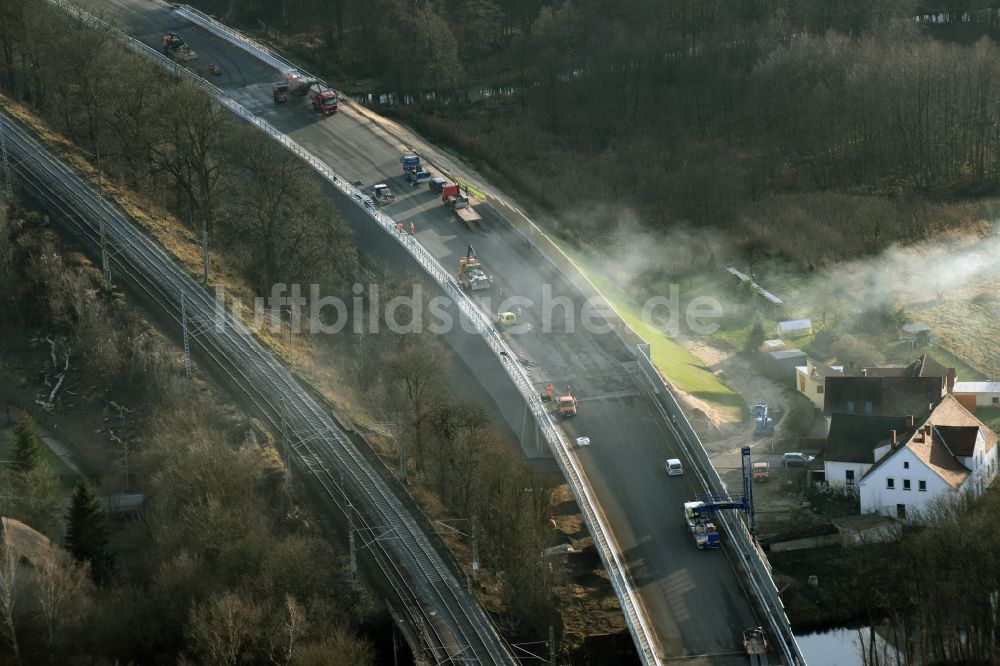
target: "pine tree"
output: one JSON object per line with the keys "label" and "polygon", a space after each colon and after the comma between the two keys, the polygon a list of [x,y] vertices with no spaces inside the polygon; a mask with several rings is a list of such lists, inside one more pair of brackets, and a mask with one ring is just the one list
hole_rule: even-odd
{"label": "pine tree", "polygon": [[90,562],[95,579],[101,580],[109,573],[111,566],[111,559],[107,549],[109,534],[105,513],[98,503],[88,482],[81,478],[72,498],[71,505],[66,515],[67,521],[66,544],[67,549],[79,562]]}
{"label": "pine tree", "polygon": [[765,333],[760,319],[756,317],[745,342],[744,351],[749,352],[753,352],[758,350],[765,340]]}
{"label": "pine tree", "polygon": [[34,421],[27,412],[22,412],[21,418],[13,433],[13,439],[10,449],[10,460],[7,464],[16,471],[23,472],[30,472],[39,466],[43,461],[40,438],[37,433]]}

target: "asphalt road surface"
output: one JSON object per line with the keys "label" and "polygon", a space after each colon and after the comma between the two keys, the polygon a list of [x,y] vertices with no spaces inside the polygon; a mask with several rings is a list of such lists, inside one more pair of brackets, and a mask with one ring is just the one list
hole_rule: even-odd
{"label": "asphalt road surface", "polygon": [[[496,282],[493,289],[475,293],[487,312],[498,312],[500,298],[527,297],[534,305],[521,305],[519,322],[530,324],[528,332],[507,337],[513,348],[526,357],[540,391],[550,382],[560,391],[570,385],[579,402],[579,414],[563,425],[571,441],[582,434],[591,438],[592,446],[576,450],[625,560],[641,600],[655,629],[655,637],[663,657],[693,664],[743,664],[740,630],[760,623],[725,553],[697,551],[684,526],[682,505],[698,492],[692,475],[668,478],[662,464],[667,457],[684,457],[634,377],[621,364],[631,360],[615,335],[586,332],[580,322],[580,293],[486,205],[476,206],[484,220],[482,231],[471,232],[442,206],[439,198],[424,185],[414,188],[405,183],[399,160],[405,146],[350,105],[342,105],[340,114],[324,118],[312,110],[307,100],[290,95],[287,105],[273,105],[270,89],[283,74],[149,0],[103,0],[100,5],[124,31],[158,49],[164,32],[177,31],[201,57],[190,66],[204,74],[210,62],[222,65],[224,73],[210,80],[248,108],[300,143],[349,180],[370,185],[384,181],[397,195],[384,210],[398,221],[415,226],[417,239],[447,268],[455,267],[471,243]],[[564,296],[573,301],[577,316],[566,322],[563,308],[556,307],[550,321],[543,321],[543,292],[550,288],[551,298]]]}

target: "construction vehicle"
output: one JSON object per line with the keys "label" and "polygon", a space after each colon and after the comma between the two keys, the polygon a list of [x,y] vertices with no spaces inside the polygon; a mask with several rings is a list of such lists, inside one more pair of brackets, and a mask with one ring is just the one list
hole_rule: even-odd
{"label": "construction vehicle", "polygon": [[505,327],[514,325],[517,323],[517,319],[515,313],[511,312],[500,312],[497,318],[497,322],[500,326]]}
{"label": "construction vehicle", "polygon": [[322,86],[322,81],[311,77],[308,77],[295,70],[289,70],[285,72],[285,80],[289,88],[290,92],[301,97],[306,96],[315,85]]}
{"label": "construction vehicle", "polygon": [[411,183],[411,185],[416,186],[424,182],[430,181],[432,177],[432,173],[422,170],[417,170],[413,171],[409,171],[406,175],[407,181]]}
{"label": "construction vehicle", "polygon": [[455,214],[470,230],[474,230],[478,229],[482,218],[472,207],[472,203],[469,197],[461,194],[457,184],[452,183],[443,186],[441,198],[445,205],[449,207]]}
{"label": "construction vehicle", "polygon": [[765,461],[753,462],[752,477],[754,481],[766,481],[769,476],[769,463]]}
{"label": "construction vehicle", "polygon": [[754,406],[752,410],[752,415],[754,419],[755,435],[762,435],[774,433],[774,425],[773,420],[769,415],[768,404],[760,403]]}
{"label": "construction vehicle", "polygon": [[325,87],[319,84],[313,84],[309,90],[309,97],[313,108],[325,116],[329,116],[338,112],[338,97],[336,91]]}
{"label": "construction vehicle", "polygon": [[383,183],[375,184],[371,189],[371,197],[380,204],[385,204],[394,201],[395,196],[387,185]]}
{"label": "construction vehicle", "polygon": [[760,627],[743,630],[742,635],[743,645],[745,654],[748,656],[749,662],[752,666],[767,666],[768,662],[767,655],[768,644],[764,630]]}
{"label": "construction vehicle", "polygon": [[461,257],[458,262],[458,278],[460,286],[464,289],[471,291],[487,289],[493,284],[493,277],[487,274],[478,259],[471,244],[467,249],[467,253],[465,257]]}
{"label": "construction vehicle", "polygon": [[567,386],[567,392],[565,395],[558,397],[556,401],[558,414],[565,417],[574,416],[577,414],[577,400],[572,394],[571,388]]}
{"label": "construction vehicle", "polygon": [[746,527],[752,539],[756,538],[755,516],[752,492],[752,467],[750,447],[744,445],[741,449],[742,464],[743,494],[740,498],[733,497],[726,493],[707,494],[700,496],[694,501],[684,503],[685,519],[697,547],[701,549],[718,549],[721,545],[721,538],[711,516],[715,512],[723,510],[739,510],[744,512],[746,519]]}
{"label": "construction vehicle", "polygon": [[290,88],[289,84],[286,82],[281,82],[274,85],[272,92],[273,98],[275,104],[287,103],[287,94]]}
{"label": "construction vehicle", "polygon": [[721,548],[721,538],[705,504],[700,501],[694,501],[684,503],[685,521],[697,547],[704,550]]}
{"label": "construction vehicle", "polygon": [[399,159],[403,166],[404,175],[412,171],[420,171],[420,160],[419,156],[413,155],[405,155]]}
{"label": "construction vehicle", "polygon": [[185,41],[178,34],[170,32],[164,35],[162,39],[162,45],[164,53],[174,61],[185,62],[197,59],[199,57],[197,53],[189,48]]}

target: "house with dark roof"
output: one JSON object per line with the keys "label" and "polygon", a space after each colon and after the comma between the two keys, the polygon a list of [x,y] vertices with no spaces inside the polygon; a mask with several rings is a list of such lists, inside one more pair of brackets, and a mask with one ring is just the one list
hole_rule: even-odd
{"label": "house with dark roof", "polygon": [[946,395],[917,427],[901,436],[898,429],[894,436],[873,451],[875,461],[860,480],[858,486],[862,514],[877,513],[906,520],[919,519],[919,515],[933,501],[967,492],[978,496],[997,478],[997,435],[974,416],[953,395]]}
{"label": "house with dark roof", "polygon": [[938,377],[904,376],[836,376],[826,377],[824,388],[824,414],[829,416],[835,413],[858,414],[873,416],[904,416],[913,415],[919,419],[926,417],[945,394],[945,382]]}
{"label": "house with dark roof", "polygon": [[894,439],[898,440],[906,433],[914,429],[914,417],[881,416],[847,413],[834,413],[831,418],[830,430],[823,452],[825,478],[829,485],[855,489],[858,483],[876,463],[875,451]]}
{"label": "house with dark roof", "polygon": [[925,353],[907,366],[867,367],[862,370],[862,376],[877,377],[937,377],[941,379],[950,391],[950,387],[955,383],[955,368],[947,368]]}

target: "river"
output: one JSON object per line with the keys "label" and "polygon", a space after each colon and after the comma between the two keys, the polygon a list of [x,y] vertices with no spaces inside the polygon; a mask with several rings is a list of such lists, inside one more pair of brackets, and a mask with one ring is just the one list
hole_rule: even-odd
{"label": "river", "polygon": [[[860,629],[837,629],[826,632],[819,632],[795,637],[808,666],[868,666],[864,656],[869,653],[868,627]],[[875,651],[878,657],[877,665],[882,666],[893,666],[897,665],[895,649],[876,633],[875,640]],[[865,638],[862,646],[862,633]]]}

